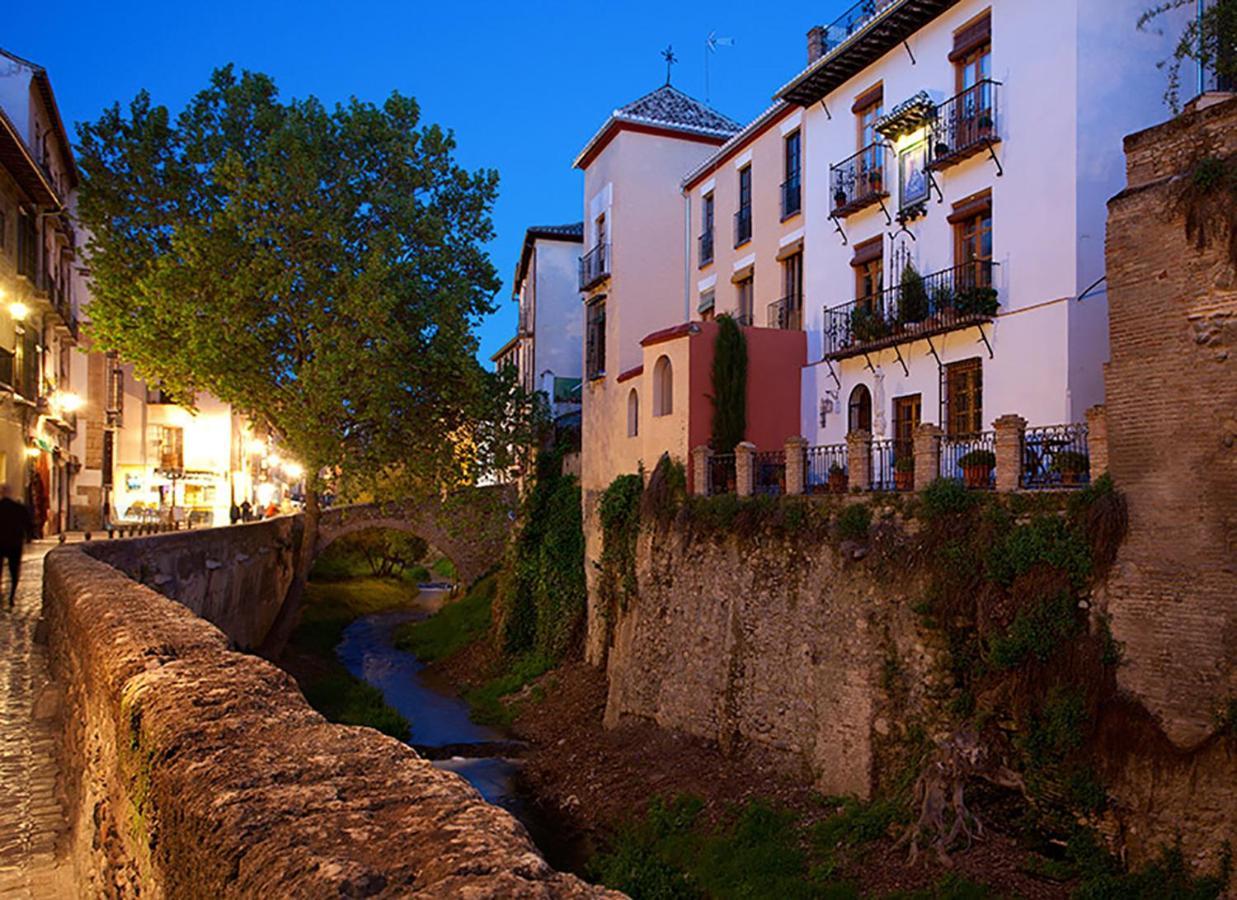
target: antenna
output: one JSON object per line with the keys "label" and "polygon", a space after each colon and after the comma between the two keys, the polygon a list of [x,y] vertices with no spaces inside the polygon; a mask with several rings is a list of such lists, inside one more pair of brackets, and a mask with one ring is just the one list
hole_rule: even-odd
{"label": "antenna", "polygon": [[730,37],[721,37],[717,35],[716,31],[711,31],[706,39],[705,45],[706,49],[705,58],[705,102],[709,103],[710,97],[709,58],[716,51],[718,47],[727,47],[734,46],[735,42],[734,38]]}

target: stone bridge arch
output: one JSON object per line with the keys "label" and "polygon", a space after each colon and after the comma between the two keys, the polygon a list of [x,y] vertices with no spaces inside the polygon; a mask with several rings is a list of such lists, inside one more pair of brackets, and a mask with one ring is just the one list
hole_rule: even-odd
{"label": "stone bridge arch", "polygon": [[313,553],[315,558],[336,540],[359,531],[375,528],[407,532],[422,538],[443,553],[455,566],[461,584],[469,585],[500,564],[515,516],[518,500],[515,485],[493,485],[463,489],[441,497],[434,497],[417,501],[394,501],[377,504],[358,504],[333,507],[322,511]]}

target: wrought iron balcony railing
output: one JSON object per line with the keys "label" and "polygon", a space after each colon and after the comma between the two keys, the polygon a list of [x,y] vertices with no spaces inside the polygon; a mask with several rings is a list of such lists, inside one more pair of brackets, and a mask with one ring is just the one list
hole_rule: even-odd
{"label": "wrought iron balcony railing", "polygon": [[1023,437],[1021,487],[1029,489],[1075,488],[1090,483],[1090,465],[1088,441],[1088,426],[1084,423],[1027,428]]}
{"label": "wrought iron balcony railing", "polygon": [[932,125],[931,167],[935,169],[946,168],[964,160],[1000,141],[998,93],[1001,83],[985,79],[938,105]]}
{"label": "wrought iron balcony railing", "polygon": [[768,305],[766,327],[786,330],[802,330],[802,298],[797,295],[790,295]]}
{"label": "wrought iron balcony railing", "polygon": [[579,290],[589,290],[610,276],[611,272],[610,243],[600,243],[579,259]]}
{"label": "wrought iron balcony railing", "polygon": [[786,470],[785,450],[759,451],[754,455],[753,464],[753,493],[760,495],[779,496],[785,494]]}
{"label": "wrought iron balcony railing", "polygon": [[801,212],[802,197],[801,180],[798,176],[781,183],[781,219],[785,220]]}
{"label": "wrought iron balcony railing", "polygon": [[746,207],[741,207],[734,215],[734,229],[735,235],[734,246],[737,247],[750,241],[752,236],[752,215],[751,206]]}
{"label": "wrought iron balcony railing", "polygon": [[866,207],[889,195],[886,178],[893,176],[893,169],[889,164],[890,146],[878,141],[864,148],[845,160],[830,167],[830,181],[833,217],[845,217]]}
{"label": "wrought iron balcony railing", "polygon": [[732,494],[736,492],[737,475],[735,453],[713,454],[708,458],[707,486],[709,496],[728,493]]}
{"label": "wrought iron balcony railing", "polygon": [[864,25],[887,7],[893,4],[897,0],[860,0],[825,28],[824,52],[829,53],[863,28]]}
{"label": "wrought iron balcony railing", "polygon": [[995,432],[988,431],[966,435],[945,435],[940,440],[939,473],[941,478],[963,482],[968,489],[993,489],[995,485]]}
{"label": "wrought iron balcony railing", "polygon": [[698,263],[701,267],[712,262],[714,258],[714,235],[711,229],[699,235],[698,240]]}
{"label": "wrought iron balcony railing", "polygon": [[844,494],[848,488],[848,445],[844,443],[832,445],[805,447],[805,490],[810,493],[821,493],[826,492]]}
{"label": "wrought iron balcony railing", "polygon": [[840,358],[929,336],[991,319],[997,311],[999,300],[993,280],[994,261],[975,260],[946,270],[903,280],[902,284],[824,311],[824,350],[826,357]]}

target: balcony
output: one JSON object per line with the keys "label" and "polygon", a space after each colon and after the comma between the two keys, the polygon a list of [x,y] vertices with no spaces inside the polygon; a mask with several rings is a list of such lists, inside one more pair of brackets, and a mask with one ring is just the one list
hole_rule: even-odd
{"label": "balcony", "polygon": [[896,0],[860,0],[825,28],[823,51],[827,54],[831,52],[859,31],[880,12],[893,4]]}
{"label": "balcony", "polygon": [[714,237],[712,228],[698,236],[698,263],[699,267],[703,267],[712,263],[714,259]]}
{"label": "balcony", "polygon": [[583,291],[590,290],[611,276],[610,243],[601,243],[579,259],[579,289]]}
{"label": "balcony", "polygon": [[783,221],[801,212],[801,180],[797,176],[782,183],[781,188],[781,217]]}
{"label": "balcony", "polygon": [[930,169],[938,170],[948,168],[990,148],[999,141],[998,92],[1001,83],[990,80],[984,80],[936,106],[932,129]]}
{"label": "balcony", "polygon": [[832,190],[832,217],[844,218],[878,202],[889,196],[884,176],[895,171],[889,164],[890,147],[884,143],[873,143],[840,163],[830,167],[830,183]]}
{"label": "balcony", "polygon": [[734,245],[736,248],[750,241],[752,237],[752,215],[751,206],[740,208],[734,215],[734,230],[735,234]]}
{"label": "balcony", "polygon": [[767,327],[784,330],[802,330],[802,300],[799,296],[791,295],[769,304],[767,308]]}
{"label": "balcony", "polygon": [[977,260],[959,266],[911,279],[904,279],[901,285],[824,311],[824,354],[826,358],[841,359],[989,321],[996,313],[999,300],[992,276],[995,262]]}

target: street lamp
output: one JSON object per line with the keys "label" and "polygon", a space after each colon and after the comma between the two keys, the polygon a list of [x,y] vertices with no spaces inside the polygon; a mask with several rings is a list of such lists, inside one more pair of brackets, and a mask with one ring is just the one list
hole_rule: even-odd
{"label": "street lamp", "polygon": [[23,322],[27,317],[29,313],[29,307],[25,304],[19,301],[15,301],[9,305],[9,311],[13,319],[18,322]]}
{"label": "street lamp", "polygon": [[293,481],[299,481],[304,473],[304,468],[300,464],[293,462],[288,462],[284,468],[285,472],[289,479]]}
{"label": "street lamp", "polygon": [[81,409],[84,404],[84,402],[80,395],[73,392],[59,392],[58,397],[60,408],[66,413],[72,414]]}

